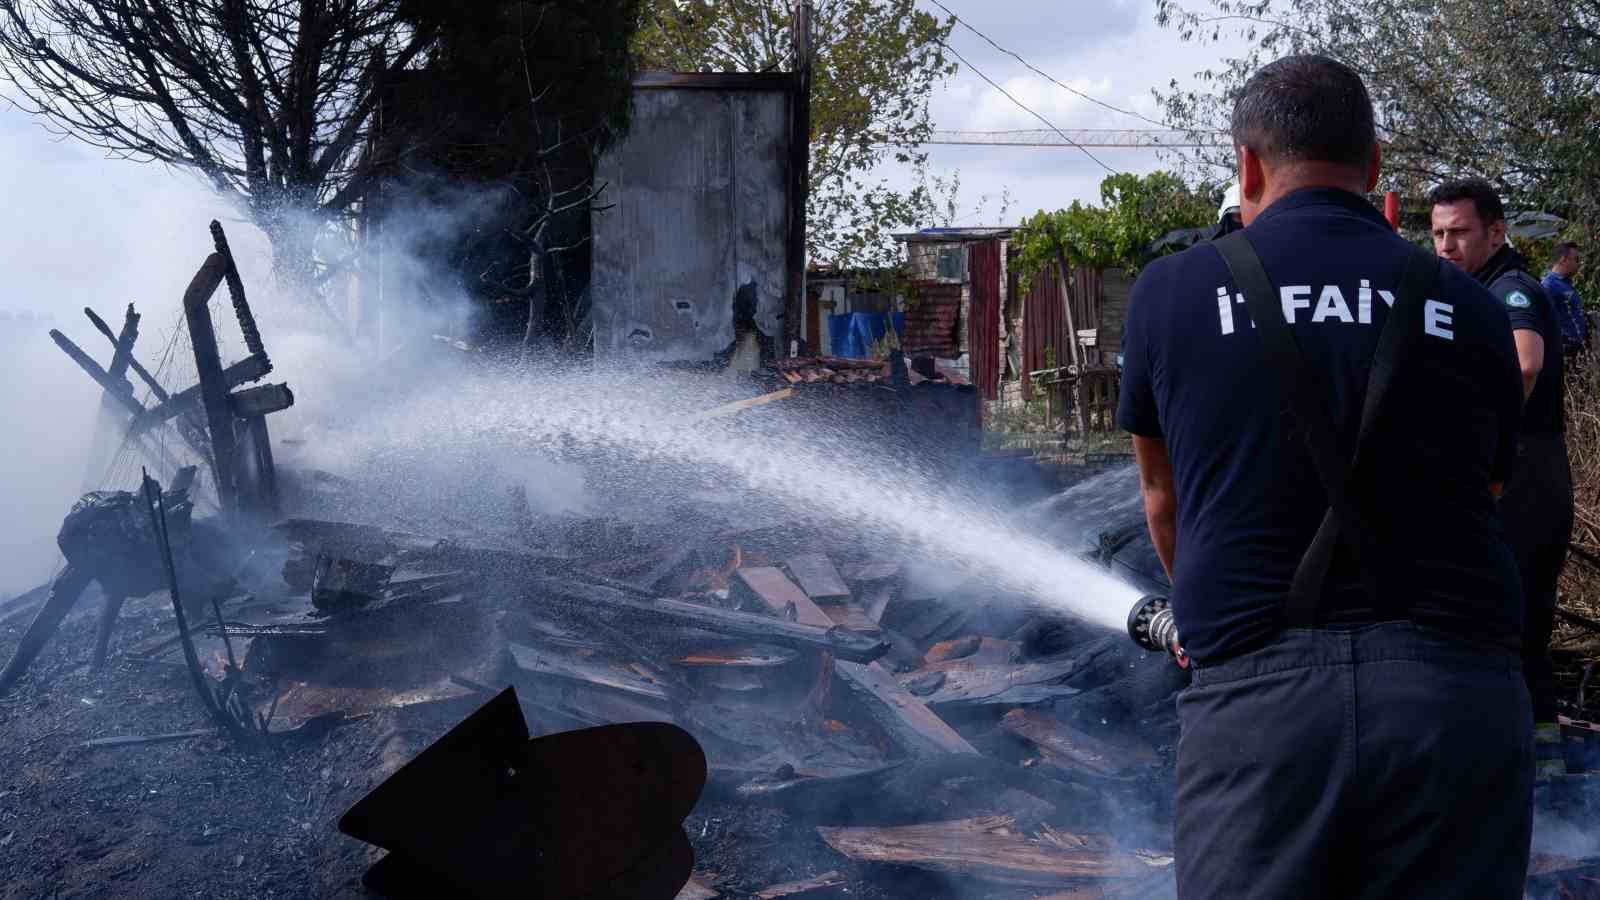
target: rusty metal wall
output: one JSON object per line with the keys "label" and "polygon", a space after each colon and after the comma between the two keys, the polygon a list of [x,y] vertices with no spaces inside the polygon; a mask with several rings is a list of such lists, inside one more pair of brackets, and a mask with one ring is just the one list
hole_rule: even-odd
{"label": "rusty metal wall", "polygon": [[973,243],[969,248],[970,281],[971,287],[970,313],[967,324],[970,359],[969,369],[972,382],[985,400],[997,400],[1000,375],[1000,358],[1001,242],[996,240]]}
{"label": "rusty metal wall", "polygon": [[[1024,301],[1023,322],[1023,374],[1053,367],[1063,367],[1071,364],[1071,339],[1056,267],[1052,265],[1033,277]],[[1080,330],[1100,328],[1103,281],[1101,270],[1079,266],[1073,268],[1069,288],[1075,326]],[[1093,365],[1098,362],[1099,352],[1091,348],[1086,353],[1086,361]],[[1031,399],[1033,391],[1030,382],[1024,378],[1023,399]]]}
{"label": "rusty metal wall", "polygon": [[605,188],[596,205],[609,208],[595,214],[592,300],[595,356],[655,361],[708,359],[734,341],[732,309],[736,291],[749,284],[755,290],[757,326],[768,336],[782,335],[789,207],[788,158],[791,95],[786,78],[715,82],[704,76],[678,76],[671,86],[636,86],[629,135],[600,160],[595,181]]}
{"label": "rusty metal wall", "polygon": [[1023,345],[1022,373],[1024,399],[1031,399],[1034,391],[1027,373],[1065,364],[1064,358],[1068,351],[1064,307],[1055,265],[1033,275],[1024,303],[1022,327]]}

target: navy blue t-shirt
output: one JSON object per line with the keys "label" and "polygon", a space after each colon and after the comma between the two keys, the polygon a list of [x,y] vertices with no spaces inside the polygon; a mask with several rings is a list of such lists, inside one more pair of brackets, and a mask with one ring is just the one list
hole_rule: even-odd
{"label": "navy blue t-shirt", "polygon": [[[1296,568],[1329,504],[1303,440],[1283,409],[1284,399],[1238,289],[1214,246],[1202,244],[1146,266],[1133,290],[1123,341],[1124,365],[1118,420],[1132,434],[1164,439],[1173,466],[1178,505],[1173,607],[1185,648],[1199,663],[1214,662],[1261,645],[1281,629],[1285,598]],[[1425,328],[1399,365],[1352,484],[1352,496],[1368,528],[1378,595],[1375,605],[1352,559],[1340,548],[1324,590],[1321,617],[1328,622],[1355,624],[1401,617],[1513,648],[1519,641],[1523,604],[1514,563],[1504,539],[1489,485],[1509,478],[1522,402],[1520,373],[1505,307],[1466,273],[1447,263],[1441,266],[1440,295],[1425,306]],[[1290,194],[1262,212],[1244,232],[1280,295],[1305,361],[1325,372],[1343,459],[1353,458],[1371,360],[1411,250],[1366,199],[1337,189],[1307,189]]]}

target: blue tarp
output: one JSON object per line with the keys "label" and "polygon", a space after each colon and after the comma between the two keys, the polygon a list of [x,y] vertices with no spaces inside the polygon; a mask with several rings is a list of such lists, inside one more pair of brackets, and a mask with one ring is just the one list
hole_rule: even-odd
{"label": "blue tarp", "polygon": [[[883,339],[889,326],[891,314],[877,313],[852,313],[829,316],[830,354],[837,357],[866,358],[870,356],[870,347]],[[903,313],[892,313],[892,320],[897,334],[903,337],[905,331],[905,317]]]}

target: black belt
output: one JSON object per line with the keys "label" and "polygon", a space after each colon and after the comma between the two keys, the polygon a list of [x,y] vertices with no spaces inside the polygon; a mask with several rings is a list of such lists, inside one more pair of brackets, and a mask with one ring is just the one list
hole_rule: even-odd
{"label": "black belt", "polygon": [[1283,312],[1279,294],[1243,230],[1213,242],[1243,295],[1256,332],[1262,337],[1268,361],[1277,371],[1287,411],[1298,425],[1330,504],[1314,537],[1297,567],[1285,605],[1285,627],[1307,627],[1315,625],[1327,575],[1336,545],[1342,542],[1356,561],[1375,608],[1384,610],[1372,562],[1371,531],[1361,526],[1362,516],[1350,497],[1350,480],[1406,347],[1421,335],[1424,301],[1438,292],[1439,259],[1421,248],[1413,248],[1380,338],[1369,376],[1356,451],[1349,461],[1341,456],[1335,425],[1327,407],[1330,391],[1322,371],[1306,365]]}

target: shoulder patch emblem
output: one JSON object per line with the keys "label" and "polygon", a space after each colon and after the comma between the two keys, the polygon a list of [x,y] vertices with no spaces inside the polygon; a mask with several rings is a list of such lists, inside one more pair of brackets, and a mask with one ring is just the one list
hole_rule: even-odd
{"label": "shoulder patch emblem", "polygon": [[1532,304],[1530,298],[1522,292],[1514,290],[1506,296],[1505,302],[1508,307],[1519,309],[1529,308]]}

